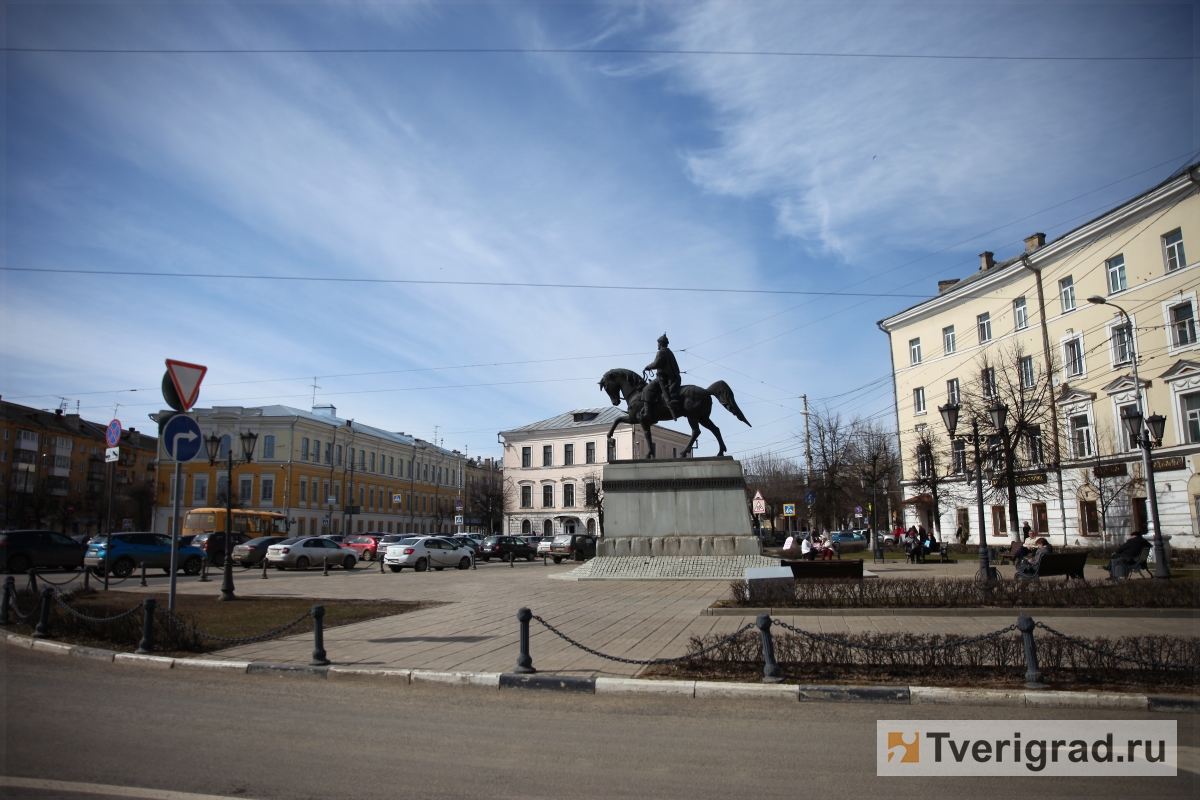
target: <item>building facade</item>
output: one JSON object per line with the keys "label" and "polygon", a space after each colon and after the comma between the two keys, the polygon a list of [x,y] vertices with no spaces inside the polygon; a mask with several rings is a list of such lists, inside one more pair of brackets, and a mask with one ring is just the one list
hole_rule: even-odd
{"label": "building facade", "polygon": [[[193,412],[204,436],[220,436],[222,457],[211,467],[204,453],[183,467],[181,514],[193,508],[225,506],[228,474],[221,461],[232,446],[235,460],[241,455],[240,434],[250,430],[258,435],[252,463],[234,467],[232,486],[234,506],[285,513],[294,535],[365,533],[453,533],[456,502],[464,496],[464,456],[407,434],[391,432],[336,416],[336,408],[327,404],[308,411],[284,406],[194,408]],[[162,452],[155,530],[168,533],[173,529],[171,495],[175,464]]]}
{"label": "building facade", "polygon": [[[1162,529],[1176,547],[1195,547],[1200,529],[1200,343],[1197,338],[1200,238],[1200,166],[1192,165],[1158,186],[1053,241],[1038,233],[1027,239],[1025,252],[997,264],[990,253],[982,253],[980,270],[963,281],[940,281],[938,295],[878,323],[889,339],[894,375],[895,411],[904,471],[905,525],[923,524],[948,536],[963,524],[975,541],[978,527],[974,487],[966,478],[975,461],[969,443],[948,441],[938,407],[957,402],[964,410],[957,434],[970,433],[969,410],[974,409],[985,451],[1011,454],[1019,497],[1016,521],[1005,498],[1009,480],[992,472],[985,515],[988,537],[1004,538],[1027,522],[1057,545],[1121,540],[1132,530],[1149,531],[1140,454],[1121,422],[1122,411],[1134,404],[1133,356],[1135,352],[1146,413],[1167,417],[1162,446],[1154,450],[1155,482]],[[981,411],[1001,397],[1008,412],[1007,433],[995,428]],[[1127,311],[1132,324],[1127,326],[1117,307]]]}
{"label": "building facade", "polygon": [[[565,533],[587,533],[601,536],[602,486],[603,466],[607,461],[642,458],[648,449],[643,430],[629,425],[619,425],[612,440],[606,440],[608,429],[625,412],[615,407],[577,410],[501,433],[505,490],[505,516],[507,533],[513,535],[555,535]],[[681,458],[690,435],[655,425],[651,430],[659,458]]]}

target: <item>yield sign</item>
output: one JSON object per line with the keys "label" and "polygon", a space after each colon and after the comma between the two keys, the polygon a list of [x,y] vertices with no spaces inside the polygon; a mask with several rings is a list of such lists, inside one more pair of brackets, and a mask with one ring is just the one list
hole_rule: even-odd
{"label": "yield sign", "polygon": [[752,513],[757,514],[766,514],[766,506],[765,501],[760,491],[756,491],[753,499],[752,508]]}
{"label": "yield sign", "polygon": [[207,366],[198,365],[167,359],[166,364],[167,369],[177,393],[183,405],[183,411],[189,410],[197,399],[201,382],[207,371]]}

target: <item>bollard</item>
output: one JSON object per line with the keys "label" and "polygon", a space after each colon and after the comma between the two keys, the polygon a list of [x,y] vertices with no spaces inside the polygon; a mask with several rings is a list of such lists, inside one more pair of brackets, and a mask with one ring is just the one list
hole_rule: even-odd
{"label": "bollard", "polygon": [[144,561],[140,563],[141,571],[141,578],[140,587],[147,587],[148,585],[146,581],[146,565]]}
{"label": "bollard", "polygon": [[205,556],[202,561],[202,568],[200,576],[197,582],[210,582],[210,577],[209,579],[207,573],[208,565],[209,561],[207,556]]}
{"label": "bollard", "polygon": [[379,566],[379,570],[380,574],[384,574],[385,571],[384,566],[383,556],[377,554],[377,559]]}
{"label": "bollard", "polygon": [[90,590],[90,576],[91,572],[90,568],[85,565],[83,567],[83,589],[86,591]]}
{"label": "bollard", "polygon": [[780,683],[783,679],[780,669],[775,660],[770,629],[772,624],[769,614],[759,614],[755,624],[760,629],[762,649],[765,662],[762,683]]}
{"label": "bollard", "polygon": [[39,591],[38,585],[36,568],[32,567],[28,570],[29,582],[29,588],[32,593],[36,595]]}
{"label": "bollard", "polygon": [[139,646],[135,653],[143,655],[152,655],[154,650],[153,627],[154,613],[156,605],[156,601],[152,598],[148,598],[143,602],[144,612],[143,629],[142,636]]}
{"label": "bollard", "polygon": [[0,625],[6,625],[10,624],[9,613],[10,604],[12,596],[15,592],[15,579],[10,576],[5,578],[3,585],[2,603],[0,601]]}
{"label": "bollard", "polygon": [[50,638],[49,628],[50,606],[52,599],[53,589],[47,586],[42,591],[42,601],[39,621],[32,635],[33,638],[42,639],[46,639]]}
{"label": "bollard", "polygon": [[268,561],[264,553],[262,560],[262,572],[261,579],[268,579]]}
{"label": "bollard", "polygon": [[311,612],[314,622],[314,647],[310,666],[325,666],[331,663],[327,658],[323,642],[323,618],[325,610],[323,605],[314,605]]}
{"label": "bollard", "polygon": [[1033,632],[1035,625],[1034,620],[1028,616],[1019,616],[1017,626],[1022,634],[1026,664],[1025,687],[1033,689],[1043,689],[1048,687],[1043,681],[1043,677],[1038,662]]}
{"label": "bollard", "polygon": [[[103,560],[104,591],[109,591],[109,581],[108,556],[108,551],[106,548]],[[112,545],[110,541],[108,545]]]}
{"label": "bollard", "polygon": [[323,557],[323,576],[329,576],[328,565],[328,557]]}
{"label": "bollard", "polygon": [[518,610],[519,632],[519,654],[516,668],[514,672],[518,674],[530,674],[538,672],[533,666],[529,650],[529,623],[533,616],[531,610],[524,607]]}
{"label": "bollard", "polygon": [[508,560],[511,568],[515,568],[515,558],[516,560],[515,552],[510,552],[508,555]]}

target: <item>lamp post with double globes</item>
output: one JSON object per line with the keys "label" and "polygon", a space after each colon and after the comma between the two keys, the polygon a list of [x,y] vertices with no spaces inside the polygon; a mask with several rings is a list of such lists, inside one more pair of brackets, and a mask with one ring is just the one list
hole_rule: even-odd
{"label": "lamp post with double globes", "polygon": [[[977,510],[979,537],[979,570],[976,577],[977,583],[984,585],[997,578],[996,570],[991,566],[987,547],[983,493],[983,468],[979,445],[980,440],[977,422],[973,417],[971,421],[972,430],[971,439],[974,449],[977,486]],[[956,403],[949,403],[938,408],[951,440],[955,439],[961,406]]]}
{"label": "lamp post with double globes", "polygon": [[1122,409],[1121,418],[1133,442],[1140,449],[1151,523],[1153,529],[1156,578],[1167,579],[1171,577],[1167,562],[1158,509],[1151,450],[1152,446],[1161,446],[1166,419],[1163,415],[1144,416],[1142,401],[1142,388],[1138,376],[1138,356],[1135,347],[1132,324],[1128,313],[1120,306],[1109,302],[1106,298],[1096,295],[1087,298],[1089,303],[1097,305],[1110,305],[1120,313],[1126,324],[1129,351],[1135,395],[1135,404],[1133,408]]}
{"label": "lamp post with double globes", "polygon": [[865,490],[869,487],[872,493],[871,517],[872,537],[872,552],[878,550],[879,546],[877,523],[877,491],[881,487],[886,491],[889,484],[889,474],[885,472],[879,475],[860,475],[860,485]]}
{"label": "lamp post with double globes", "polygon": [[[232,443],[227,452],[226,512],[222,584],[218,600],[225,601],[235,600],[232,566],[232,512],[233,468],[238,465],[251,463],[258,435],[257,433],[247,431],[240,434],[243,457],[235,462],[232,453]],[[204,439],[210,466],[215,465],[220,454],[221,438],[215,434]]]}

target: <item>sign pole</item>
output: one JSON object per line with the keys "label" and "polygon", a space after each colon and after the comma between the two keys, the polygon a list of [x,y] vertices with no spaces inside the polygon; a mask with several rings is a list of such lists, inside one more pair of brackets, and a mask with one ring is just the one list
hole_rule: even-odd
{"label": "sign pole", "polygon": [[180,498],[182,487],[182,462],[176,459],[174,474],[174,486],[173,509],[171,532],[170,572],[168,609],[173,613],[176,609],[176,591],[178,560],[178,547],[180,535],[179,529],[180,523]]}

